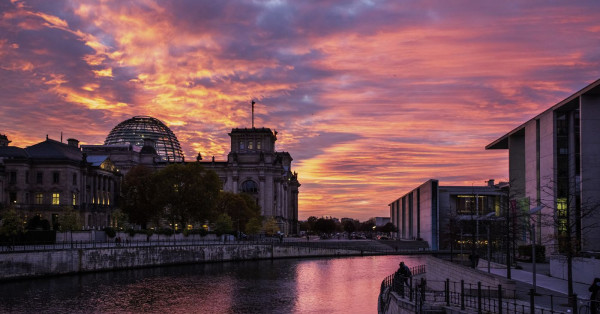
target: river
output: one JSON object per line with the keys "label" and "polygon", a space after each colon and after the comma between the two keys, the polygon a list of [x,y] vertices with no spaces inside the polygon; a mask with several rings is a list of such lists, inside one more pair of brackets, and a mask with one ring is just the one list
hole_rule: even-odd
{"label": "river", "polygon": [[398,263],[403,259],[410,267],[420,265],[420,258],[415,256],[369,256],[362,257],[308,259],[290,259],[232,262],[172,266],[65,276],[0,283],[0,312],[71,313],[135,313],[139,312],[156,313],[377,313],[377,299],[382,279],[398,269]]}

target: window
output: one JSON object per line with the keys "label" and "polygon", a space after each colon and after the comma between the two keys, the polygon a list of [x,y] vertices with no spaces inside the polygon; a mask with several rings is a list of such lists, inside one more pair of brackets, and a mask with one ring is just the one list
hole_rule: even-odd
{"label": "window", "polygon": [[43,172],[37,172],[36,175],[36,183],[39,184],[43,184]]}
{"label": "window", "polygon": [[258,188],[255,182],[251,180],[246,180],[248,181],[243,182],[241,187],[241,191],[244,193],[248,193],[253,194],[258,192]]}
{"label": "window", "polygon": [[248,144],[248,149],[251,150],[253,149],[253,141],[249,141]]}
{"label": "window", "polygon": [[10,174],[9,183],[12,184],[16,184],[17,178],[17,172],[15,171],[11,171]]}
{"label": "window", "polygon": [[72,179],[72,185],[77,185],[77,175],[78,174],[74,173]]}
{"label": "window", "polygon": [[53,172],[53,182],[54,184],[58,184],[60,181],[60,173],[58,172]]}
{"label": "window", "polygon": [[29,171],[26,171],[25,174],[25,183],[28,184],[29,182]]}
{"label": "window", "polygon": [[239,148],[240,150],[244,150],[244,143],[245,142],[241,141],[239,143]]}
{"label": "window", "polygon": [[17,196],[16,192],[10,192],[9,195],[9,201],[12,205],[13,204],[17,203]]}
{"label": "window", "polygon": [[77,195],[76,193],[72,193],[72,205],[75,206],[77,205]]}
{"label": "window", "polygon": [[43,193],[36,193],[35,196],[34,203],[38,205],[44,204],[43,203]]}
{"label": "window", "polygon": [[60,203],[60,193],[52,193],[52,205],[59,205]]}
{"label": "window", "polygon": [[261,141],[257,141],[256,144],[256,148],[257,150],[261,150]]}

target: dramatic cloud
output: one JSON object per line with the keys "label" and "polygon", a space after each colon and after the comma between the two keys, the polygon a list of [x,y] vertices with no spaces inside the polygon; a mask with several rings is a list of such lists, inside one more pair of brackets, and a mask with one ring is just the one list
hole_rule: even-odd
{"label": "dramatic cloud", "polygon": [[224,159],[229,149],[228,131],[235,127],[250,127],[250,99],[257,99],[256,125],[279,130],[277,149],[291,152],[301,183],[299,218],[326,215],[364,219],[390,215],[386,204],[428,179],[437,178],[444,184],[483,184],[486,179],[507,179],[507,152],[485,151],[484,146],[528,119],[600,77],[600,2],[567,3],[540,1],[517,2],[338,0],[300,1],[270,0],[208,1],[43,1],[0,0],[0,133],[6,134],[18,147],[40,142],[47,134],[56,139],[61,132],[89,144],[101,143],[113,126],[134,115],[151,115],[163,121],[176,133],[189,159],[198,154]]}

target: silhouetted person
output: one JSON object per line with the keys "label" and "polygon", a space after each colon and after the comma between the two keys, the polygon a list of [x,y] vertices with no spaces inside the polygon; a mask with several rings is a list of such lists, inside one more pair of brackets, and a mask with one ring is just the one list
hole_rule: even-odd
{"label": "silhouetted person", "polygon": [[600,278],[595,278],[592,284],[588,289],[591,293],[590,298],[590,310],[591,314],[596,314],[599,312],[600,304]]}
{"label": "silhouetted person", "polygon": [[393,286],[395,291],[399,293],[400,293],[401,296],[404,296],[404,286],[410,287],[410,281],[409,281],[412,276],[410,269],[403,263],[405,262],[400,262],[399,267],[399,268],[394,275],[393,280]]}

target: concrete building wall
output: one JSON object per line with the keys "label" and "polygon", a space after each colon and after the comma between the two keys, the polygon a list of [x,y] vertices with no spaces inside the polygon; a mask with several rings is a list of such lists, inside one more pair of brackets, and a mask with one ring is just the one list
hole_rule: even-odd
{"label": "concrete building wall", "polygon": [[540,126],[540,197],[543,205],[550,205],[550,207],[546,207],[540,212],[542,221],[540,237],[539,242],[547,247],[546,254],[551,254],[558,249],[556,245],[554,216],[555,206],[555,185],[556,181],[555,174],[556,164],[555,155],[554,114],[552,111],[539,116]]}
{"label": "concrete building wall", "polygon": [[524,132],[520,132],[510,136],[508,139],[510,148],[509,153],[509,172],[511,191],[511,198],[516,199],[522,199],[525,195],[525,174],[526,170],[525,165],[525,147]]}
{"label": "concrete building wall", "polygon": [[582,249],[587,250],[600,251],[600,228],[591,226],[600,222],[600,96],[596,95],[582,95],[580,102],[580,128],[581,140],[580,144],[581,150],[581,194],[582,212],[594,211],[594,216],[585,217],[582,220]]}

